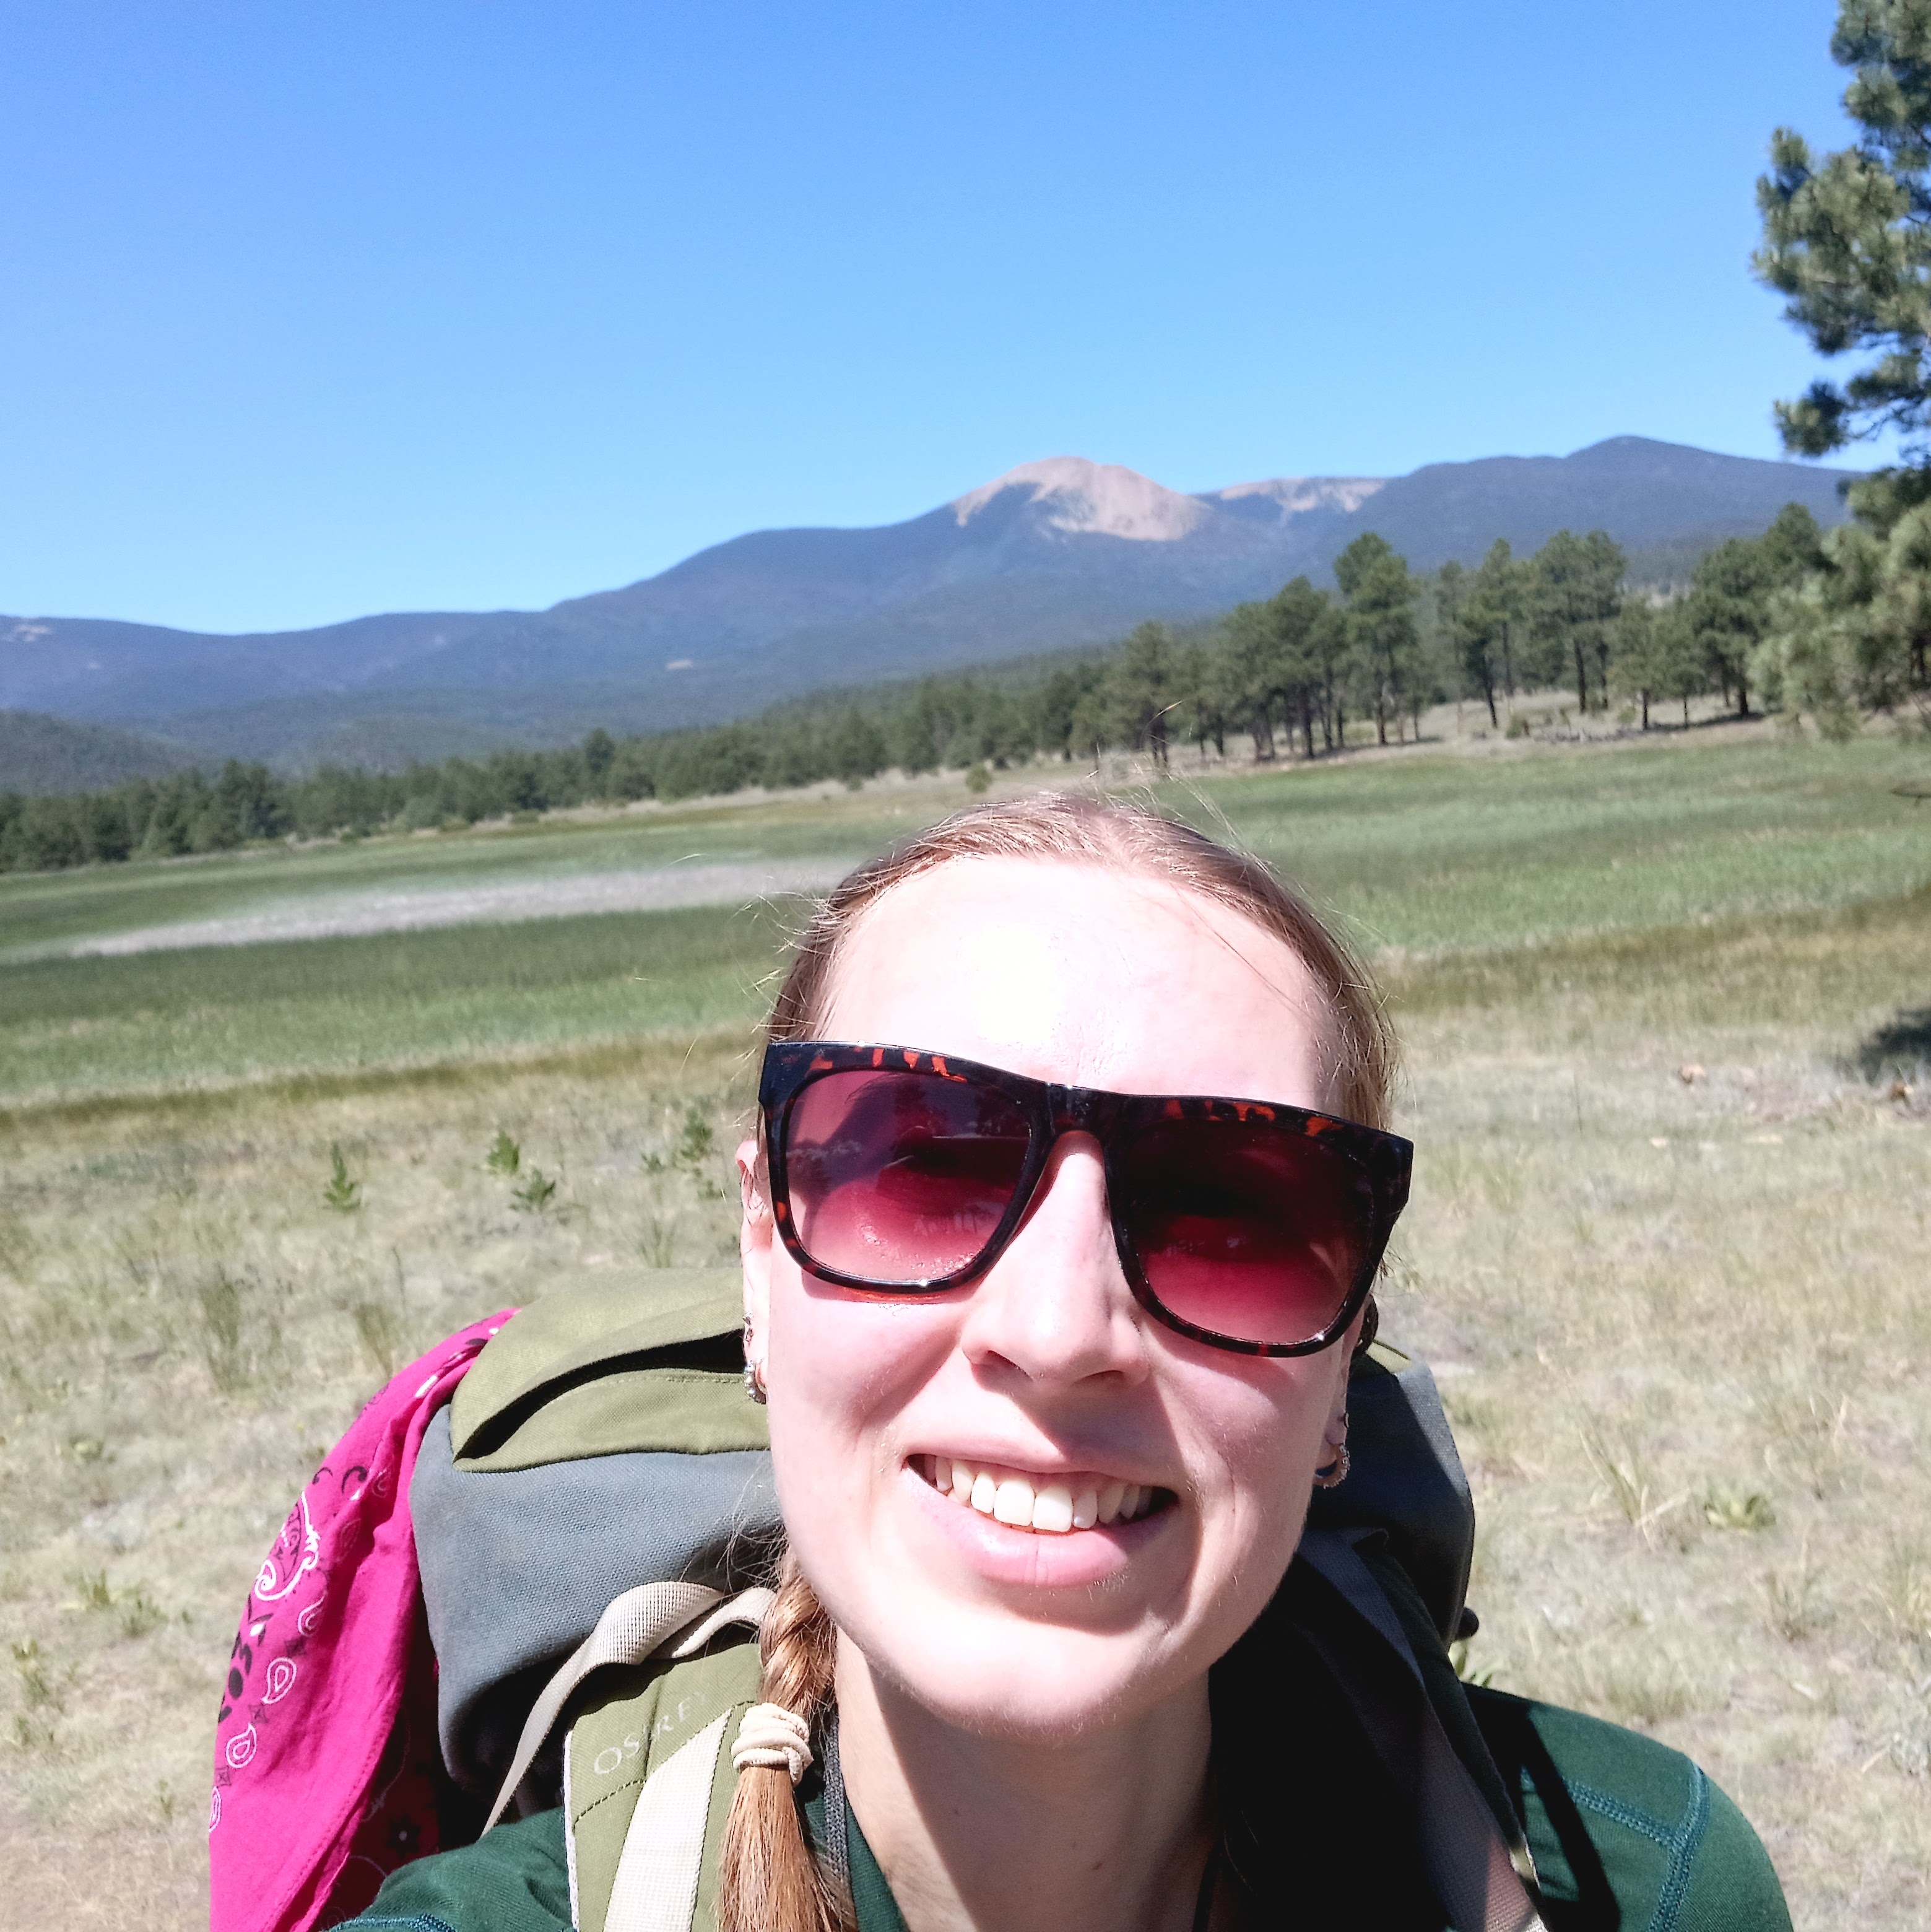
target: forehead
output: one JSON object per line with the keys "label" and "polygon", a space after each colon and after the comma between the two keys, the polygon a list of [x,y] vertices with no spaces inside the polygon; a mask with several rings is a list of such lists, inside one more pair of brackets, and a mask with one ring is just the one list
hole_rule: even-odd
{"label": "forehead", "polygon": [[1331,1020],[1322,996],[1297,956],[1282,940],[1237,913],[1168,882],[1071,862],[993,858],[956,860],[895,887],[865,915],[841,950],[823,1027],[829,1038],[903,1045],[976,1059],[1040,1078],[1122,1091],[1225,1094],[1318,1108],[1331,1106]]}

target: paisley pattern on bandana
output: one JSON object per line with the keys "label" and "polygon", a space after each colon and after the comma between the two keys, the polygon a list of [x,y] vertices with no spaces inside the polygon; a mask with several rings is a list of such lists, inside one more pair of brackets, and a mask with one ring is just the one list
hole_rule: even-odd
{"label": "paisley pattern on bandana", "polygon": [[439,1815],[451,1790],[436,1745],[434,1660],[423,1612],[407,1496],[423,1431],[512,1310],[471,1325],[406,1368],[370,1403],[298,1497],[259,1570],[231,1649],[217,1722],[208,1816],[211,1932],[303,1932],[339,1923],[366,1905],[389,1871],[442,1846]]}

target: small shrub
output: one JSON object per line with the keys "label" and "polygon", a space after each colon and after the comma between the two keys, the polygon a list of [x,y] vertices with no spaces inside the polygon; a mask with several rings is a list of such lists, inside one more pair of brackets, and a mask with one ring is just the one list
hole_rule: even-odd
{"label": "small shrub", "polygon": [[1889,1548],[1878,1580],[1870,1589],[1871,1602],[1882,1618],[1884,1634],[1906,1643],[1917,1645],[1931,1643],[1931,1564],[1915,1546],[1894,1543]]}
{"label": "small shrub", "polygon": [[233,1394],[247,1384],[247,1377],[243,1345],[243,1312],[240,1284],[224,1268],[217,1268],[212,1278],[199,1285],[196,1293],[202,1323],[202,1354],[216,1389],[223,1394]]}
{"label": "small shrub", "polygon": [[1789,1642],[1798,1642],[1816,1630],[1822,1619],[1815,1600],[1816,1573],[1809,1561],[1807,1543],[1801,1546],[1795,1565],[1787,1572],[1768,1571],[1764,1578],[1768,1622],[1773,1631]]}
{"label": "small shrub", "polygon": [[112,1606],[115,1599],[103,1570],[92,1574],[83,1573],[74,1580],[81,1607],[88,1612],[106,1610]]}
{"label": "small shrub", "polygon": [[11,1650],[15,1668],[21,1680],[23,1700],[28,1712],[49,1712],[55,1714],[64,1714],[64,1686],[59,1684],[37,1640],[31,1638],[13,1642]]}
{"label": "small shrub", "polygon": [[687,1110],[679,1144],[673,1156],[673,1164],[694,1173],[709,1162],[715,1152],[715,1136],[714,1130],[695,1106]]}
{"label": "small shrub", "polygon": [[532,1167],[523,1186],[513,1190],[511,1197],[514,1206],[520,1212],[541,1214],[547,1210],[557,1191],[558,1181],[544,1174],[540,1168]]}
{"label": "small shrub", "polygon": [[1505,738],[1513,740],[1528,738],[1531,734],[1531,725],[1525,715],[1517,714],[1510,716],[1505,731]]}
{"label": "small shrub", "polygon": [[136,1586],[130,1593],[124,1594],[119,1606],[118,1624],[122,1636],[130,1640],[141,1638],[166,1620],[163,1612],[142,1588]]}
{"label": "small shrub", "polygon": [[1705,1493],[1702,1504],[1703,1519],[1713,1527],[1732,1531],[1752,1532],[1773,1528],[1776,1521],[1775,1512],[1768,1498],[1762,1494],[1713,1485]]}
{"label": "small shrub", "polygon": [[331,1143],[330,1151],[332,1175],[322,1192],[324,1204],[335,1212],[346,1213],[355,1211],[361,1204],[361,1183],[350,1178],[339,1144]]}
{"label": "small shrub", "polygon": [[988,790],[991,782],[991,773],[983,761],[976,761],[968,767],[965,776],[965,783],[967,790],[975,795],[981,795]]}
{"label": "small shrub", "polygon": [[505,1130],[499,1130],[484,1159],[485,1170],[499,1176],[511,1177],[517,1174],[520,1164],[520,1144]]}

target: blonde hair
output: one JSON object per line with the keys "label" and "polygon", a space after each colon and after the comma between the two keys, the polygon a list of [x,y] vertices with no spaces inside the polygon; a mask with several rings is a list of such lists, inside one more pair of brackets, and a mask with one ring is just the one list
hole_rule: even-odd
{"label": "blonde hair", "polygon": [[[800,937],[765,1028],[767,1040],[810,1039],[821,1028],[841,958],[865,916],[893,888],[961,860],[1002,858],[1087,866],[1176,886],[1233,911],[1285,944],[1310,974],[1330,1013],[1333,1106],[1348,1118],[1374,1127],[1387,1126],[1396,1062],[1393,1038],[1375,988],[1347,944],[1261,861],[1144,807],[1065,793],[1047,793],[972,806],[916,835],[850,873],[819,906]],[[850,1899],[826,1876],[808,1844],[787,1771],[751,1768],[739,1775],[724,1834],[719,1896],[719,1932],[844,1932],[853,1922]],[[786,1554],[776,1598],[763,1624],[761,1700],[780,1704],[810,1720],[831,1701],[837,1634],[792,1556]],[[1364,1316],[1363,1342],[1372,1337],[1376,1315],[1371,1297]]]}

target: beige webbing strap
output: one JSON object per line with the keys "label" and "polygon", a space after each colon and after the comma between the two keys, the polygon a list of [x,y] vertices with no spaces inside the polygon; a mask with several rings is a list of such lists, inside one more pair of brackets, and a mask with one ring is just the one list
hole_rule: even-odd
{"label": "beige webbing strap", "polygon": [[604,1932],[692,1932],[714,1780],[725,1734],[738,1710],[733,1706],[685,1743],[649,1777],[639,1796],[625,1838],[604,1923]]}
{"label": "beige webbing strap", "polygon": [[770,1590],[747,1590],[730,1599],[706,1586],[673,1582],[639,1586],[619,1595],[607,1606],[592,1632],[549,1681],[530,1712],[484,1829],[486,1832],[502,1818],[571,1696],[589,1673],[605,1665],[639,1664],[664,1648],[673,1636],[680,1639],[669,1654],[679,1658],[693,1654],[727,1623],[759,1624],[772,1598]]}

